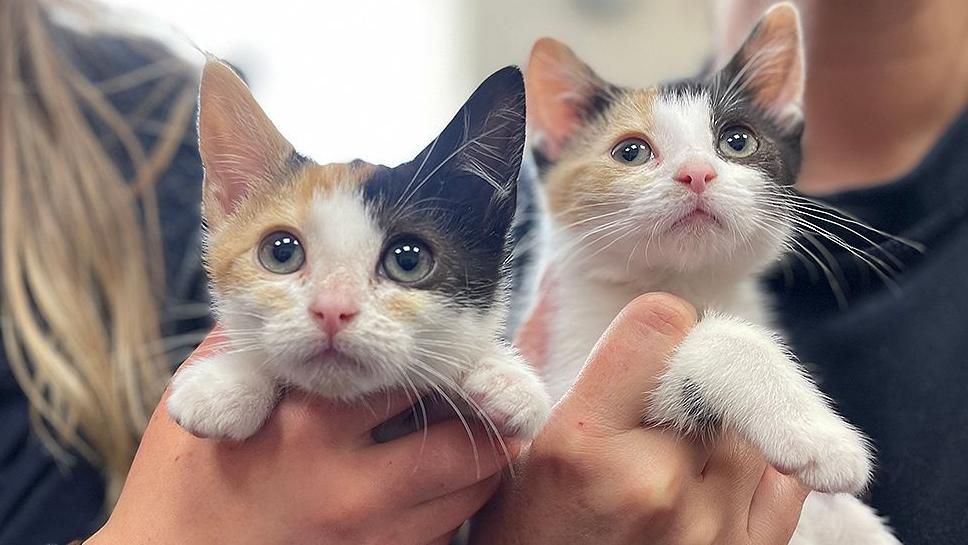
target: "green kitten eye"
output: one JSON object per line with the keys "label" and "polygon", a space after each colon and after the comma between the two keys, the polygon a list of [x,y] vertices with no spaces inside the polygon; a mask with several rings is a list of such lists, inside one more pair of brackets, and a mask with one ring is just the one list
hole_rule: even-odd
{"label": "green kitten eye", "polygon": [[258,255],[259,262],[266,270],[278,274],[289,274],[295,272],[301,268],[305,261],[305,254],[300,242],[293,234],[285,231],[276,231],[265,237],[260,244]]}
{"label": "green kitten eye", "polygon": [[719,140],[719,148],[723,155],[729,158],[743,158],[748,157],[757,151],[759,144],[758,140],[749,129],[741,126],[733,126],[722,131]]}
{"label": "green kitten eye", "polygon": [[619,142],[611,151],[611,157],[618,162],[630,166],[638,166],[644,164],[653,158],[653,151],[649,144],[642,139],[633,137],[634,138],[627,138]]}
{"label": "green kitten eye", "polygon": [[414,237],[406,237],[398,239],[388,246],[383,257],[382,266],[387,277],[394,281],[404,284],[414,284],[426,278],[432,272],[435,262],[428,244]]}

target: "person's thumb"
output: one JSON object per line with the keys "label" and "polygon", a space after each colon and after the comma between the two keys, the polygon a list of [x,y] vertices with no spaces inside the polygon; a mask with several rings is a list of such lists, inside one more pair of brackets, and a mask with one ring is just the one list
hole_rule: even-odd
{"label": "person's thumb", "polygon": [[585,417],[592,417],[604,424],[621,429],[633,429],[641,425],[646,409],[648,394],[653,391],[664,370],[668,358],[697,321],[695,308],[682,299],[663,293],[653,293],[640,296],[627,305],[613,321],[593,350],[577,380],[558,407],[559,413],[568,414],[574,412]]}

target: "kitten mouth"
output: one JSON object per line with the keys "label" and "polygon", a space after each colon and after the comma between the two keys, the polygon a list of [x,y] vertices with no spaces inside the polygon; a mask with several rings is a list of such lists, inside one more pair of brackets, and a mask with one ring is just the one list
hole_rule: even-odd
{"label": "kitten mouth", "polygon": [[330,345],[321,349],[315,356],[310,359],[309,363],[313,364],[326,366],[345,367],[361,369],[364,367],[358,360],[344,352]]}
{"label": "kitten mouth", "polygon": [[722,221],[714,214],[700,206],[696,206],[693,210],[683,215],[672,224],[669,230],[675,230],[683,228],[687,228],[691,230],[699,229],[705,226],[711,226],[720,228],[724,227]]}

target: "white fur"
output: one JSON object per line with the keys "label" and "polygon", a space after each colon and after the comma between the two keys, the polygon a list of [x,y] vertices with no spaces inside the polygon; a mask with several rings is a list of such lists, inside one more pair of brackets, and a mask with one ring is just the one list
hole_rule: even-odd
{"label": "white fur", "polygon": [[[548,259],[557,281],[557,300],[566,301],[552,327],[545,377],[554,398],[562,396],[574,380],[599,337],[622,308],[641,293],[663,290],[687,299],[701,311],[703,317],[671,357],[659,387],[651,393],[651,412],[643,418],[695,433],[712,421],[733,429],[760,449],[771,464],[794,473],[804,483],[817,491],[860,493],[869,482],[872,462],[868,441],[836,412],[772,330],[765,298],[756,285],[757,274],[780,257],[786,248],[792,228],[777,215],[767,197],[770,183],[760,171],[721,159],[712,147],[717,139],[712,130],[708,95],[682,98],[660,96],[652,106],[650,126],[643,128],[655,150],[656,159],[613,181],[611,206],[596,209],[603,216],[557,227],[547,247],[559,251]],[[871,508],[850,496],[813,493],[804,510],[794,543],[801,545],[896,544],[896,540]],[[683,161],[696,159],[709,162],[719,174],[699,196],[672,178]],[[704,224],[676,227],[676,221],[699,203],[719,218],[721,225]],[[617,215],[624,223],[609,230]]]}
{"label": "white fur", "polygon": [[233,354],[218,354],[201,360],[177,373],[172,381],[172,391],[167,404],[170,416],[183,427],[200,436],[243,440],[256,432],[268,417],[277,401],[277,388],[275,379],[265,372],[258,357],[252,352]]}
{"label": "white fur", "polygon": [[[314,196],[305,225],[286,227],[297,230],[306,255],[306,264],[300,272],[288,275],[265,274],[254,284],[214,293],[217,313],[228,340],[220,352],[176,373],[167,406],[171,416],[192,433],[213,438],[245,439],[257,431],[271,412],[280,386],[291,386],[337,400],[352,402],[366,395],[392,389],[407,389],[416,399],[432,391],[469,400],[481,407],[502,435],[532,436],[547,414],[550,404],[538,376],[499,339],[505,311],[500,303],[489,311],[458,309],[448,304],[444,295],[430,291],[412,291],[420,300],[419,310],[406,316],[387,313],[386,301],[408,289],[376,274],[386,236],[370,215],[355,188],[344,188]],[[332,340],[317,326],[308,308],[317,296],[327,293],[342,296],[359,304],[359,314]],[[264,302],[264,290],[282,294],[283,301]],[[343,355],[337,359],[323,351],[330,343]]]}

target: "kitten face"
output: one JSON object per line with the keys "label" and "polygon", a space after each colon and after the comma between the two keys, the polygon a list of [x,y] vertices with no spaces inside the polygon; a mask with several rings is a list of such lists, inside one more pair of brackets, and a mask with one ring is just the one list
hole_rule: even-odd
{"label": "kitten face", "polygon": [[262,350],[267,356],[266,366],[287,382],[332,398],[350,399],[370,392],[393,387],[423,387],[455,379],[495,340],[504,317],[506,241],[515,205],[515,186],[524,137],[523,82],[517,69],[504,69],[484,82],[441,135],[412,161],[391,169],[358,161],[348,164],[319,165],[294,153],[274,128],[235,74],[222,63],[210,63],[203,76],[200,112],[200,144],[206,171],[205,216],[209,226],[206,257],[219,319],[238,350]]}
{"label": "kitten face", "polygon": [[528,92],[532,108],[530,120],[538,138],[536,154],[542,166],[549,208],[564,237],[563,251],[578,258],[596,255],[586,263],[607,275],[621,278],[644,269],[680,272],[733,268],[752,271],[776,259],[785,248],[792,228],[778,193],[794,180],[799,164],[800,115],[798,107],[803,84],[797,14],[787,5],[769,11],[728,67],[709,76],[642,89],[625,89],[604,82],[562,45],[546,38],[536,44],[528,70]]}

